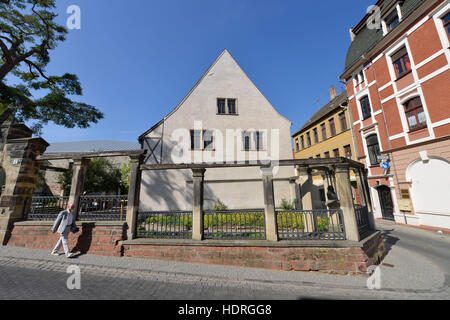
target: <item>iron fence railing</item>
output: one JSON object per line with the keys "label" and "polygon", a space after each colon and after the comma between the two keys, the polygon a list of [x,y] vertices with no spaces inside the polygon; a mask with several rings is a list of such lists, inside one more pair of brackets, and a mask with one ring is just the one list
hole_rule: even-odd
{"label": "iron fence railing", "polygon": [[342,211],[339,209],[331,209],[329,210],[280,210],[276,212],[277,218],[277,226],[278,236],[280,240],[346,240]]}
{"label": "iron fence railing", "polygon": [[204,239],[221,239],[244,240],[261,240],[266,239],[265,226],[265,218],[264,209],[248,209],[244,210],[203,211],[204,231]]}
{"label": "iron fence railing", "polygon": [[66,209],[68,205],[69,197],[67,196],[63,197],[59,196],[36,196],[32,197],[30,211],[28,215],[28,220],[35,221],[48,221],[55,220],[58,214],[62,211]]}
{"label": "iron fence railing", "polygon": [[138,212],[137,217],[137,228],[136,233],[138,238],[150,238],[173,239],[192,239],[192,211],[158,211],[156,212]]}
{"label": "iron fence railing", "polygon": [[91,195],[87,196],[80,196],[78,220],[86,221],[122,221],[126,220],[127,202],[128,197],[125,195]]}
{"label": "iron fence railing", "polygon": [[367,206],[355,205],[355,212],[357,223],[359,233],[361,238],[363,238],[370,230],[369,213],[368,208]]}

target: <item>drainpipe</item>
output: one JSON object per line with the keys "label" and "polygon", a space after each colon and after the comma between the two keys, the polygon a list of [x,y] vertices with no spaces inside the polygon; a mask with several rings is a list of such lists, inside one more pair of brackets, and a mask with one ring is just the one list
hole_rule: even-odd
{"label": "drainpipe", "polygon": [[[352,138],[353,145],[354,149],[356,152],[356,160],[358,160],[360,155],[359,156],[359,151],[358,146],[356,140],[356,136],[353,129],[353,122],[352,113],[348,102],[347,101],[347,106],[343,108],[345,110],[343,111],[348,110],[349,118],[350,122],[350,126]],[[346,85],[346,83],[340,80],[337,80],[345,85]],[[341,107],[342,109],[342,106]]]}
{"label": "drainpipe", "polygon": [[[377,90],[378,97],[379,99],[382,112],[385,128],[387,134],[387,138],[389,147],[388,153],[392,159],[392,161],[397,188],[400,198],[401,196],[401,191],[399,183],[398,175],[397,170],[395,164],[394,157],[391,150],[392,150],[392,146],[389,137],[390,137],[386,119],[383,105],[376,76],[376,74],[372,61],[366,58],[364,54],[360,57],[364,60],[369,62],[372,69],[372,71],[375,81],[375,83]],[[403,213],[405,224],[407,224],[407,220],[405,214],[406,213]]]}

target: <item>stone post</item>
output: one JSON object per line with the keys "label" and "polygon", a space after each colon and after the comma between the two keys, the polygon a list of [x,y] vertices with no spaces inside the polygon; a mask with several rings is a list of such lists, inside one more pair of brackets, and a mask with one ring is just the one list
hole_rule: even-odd
{"label": "stone post", "polygon": [[334,166],[336,169],[335,171],[337,194],[340,204],[341,209],[343,213],[343,217],[345,228],[347,240],[358,241],[360,240],[354,205],[353,203],[352,190],[349,171],[349,164],[338,164]]}
{"label": "stone post", "polygon": [[360,168],[358,172],[359,172],[359,177],[360,177],[358,181],[360,181],[362,189],[364,194],[365,204],[367,206],[369,215],[369,219],[370,227],[372,230],[376,230],[375,219],[373,214],[373,210],[371,200],[369,188],[367,178],[367,171],[368,170]]}
{"label": "stone post", "polygon": [[130,240],[136,238],[137,219],[138,209],[139,211],[140,192],[141,178],[142,172],[140,167],[142,160],[142,155],[137,156],[130,156],[130,165],[129,182],[129,186],[127,208],[126,220],[128,228],[127,231],[127,239]]}
{"label": "stone post", "polygon": [[40,138],[21,138],[8,140],[3,136],[5,143],[0,151],[3,153],[1,166],[3,167],[5,175],[5,188],[1,194],[0,203],[0,245],[6,245],[9,239],[14,222],[21,221],[27,217],[38,176],[39,168],[39,164],[36,160],[37,156],[43,153],[48,145],[46,141]]}
{"label": "stone post", "polygon": [[278,241],[276,216],[275,207],[274,191],[273,182],[273,173],[263,168],[261,168],[262,178],[263,182],[264,196],[265,216],[266,234],[266,240],[274,242]]}
{"label": "stone post", "polygon": [[[302,210],[313,210],[313,198],[312,187],[313,181],[311,173],[311,169],[305,166],[301,166],[298,168],[301,182],[301,186]],[[305,232],[314,232],[317,228],[317,220],[312,212],[303,213],[304,227]]]}
{"label": "stone post", "polygon": [[290,190],[291,200],[294,204],[294,206],[296,210],[300,210],[302,208],[301,201],[300,187],[298,181],[298,177],[291,177],[289,180],[290,186]]}
{"label": "stone post", "polygon": [[204,177],[206,169],[192,169],[193,175],[193,208],[192,239],[200,241],[203,240],[203,230],[204,226],[203,221],[203,204],[204,182]]}
{"label": "stone post", "polygon": [[70,192],[69,197],[69,204],[74,204],[74,211],[76,219],[78,218],[79,214],[80,205],[79,201],[81,196],[83,192],[84,184],[84,180],[88,164],[89,164],[90,160],[85,158],[81,158],[77,159],[74,159],[73,168],[73,173]]}

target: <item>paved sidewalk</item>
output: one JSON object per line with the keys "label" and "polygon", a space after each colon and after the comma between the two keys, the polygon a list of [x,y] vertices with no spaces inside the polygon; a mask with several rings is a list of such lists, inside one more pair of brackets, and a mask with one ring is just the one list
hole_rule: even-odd
{"label": "paved sidewalk", "polygon": [[350,276],[331,275],[312,272],[279,271],[251,268],[198,264],[147,259],[106,257],[90,255],[82,255],[74,259],[68,259],[63,256],[56,257],[50,255],[48,251],[2,246],[0,250],[0,269],[14,267],[65,273],[68,265],[76,265],[80,267],[82,274],[96,275],[113,278],[155,281],[161,281],[169,283],[188,284],[201,283],[210,286],[216,286],[232,288],[252,288],[257,291],[266,289],[303,294],[308,296],[350,299],[450,299],[450,292],[444,275],[436,266],[419,256],[400,248],[393,247],[384,262],[389,265],[381,266],[381,290],[369,290],[366,285],[367,278]]}

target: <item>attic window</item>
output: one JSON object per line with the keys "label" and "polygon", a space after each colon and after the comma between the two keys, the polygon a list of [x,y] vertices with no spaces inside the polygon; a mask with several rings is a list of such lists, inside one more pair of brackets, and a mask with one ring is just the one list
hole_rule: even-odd
{"label": "attic window", "polygon": [[386,34],[393,30],[400,22],[400,20],[398,10],[399,10],[398,5],[384,20],[384,34]]}
{"label": "attic window", "polygon": [[229,99],[223,98],[218,98],[217,101],[217,114],[220,115],[236,115],[237,113],[237,99],[232,98],[234,99],[227,98]]}

